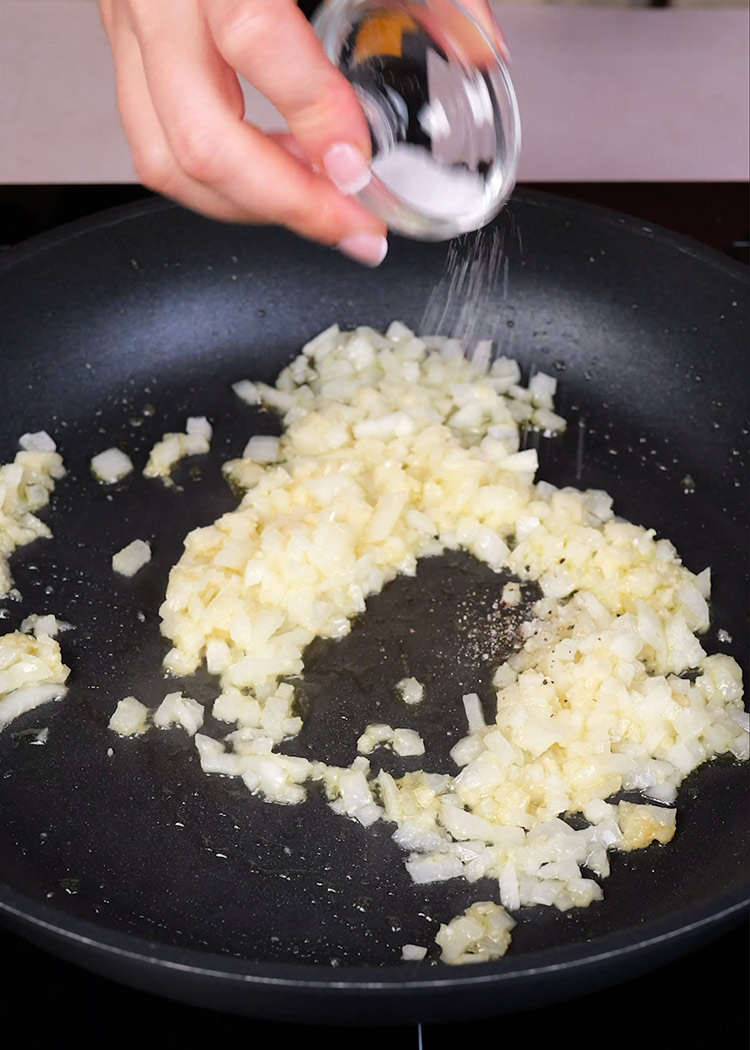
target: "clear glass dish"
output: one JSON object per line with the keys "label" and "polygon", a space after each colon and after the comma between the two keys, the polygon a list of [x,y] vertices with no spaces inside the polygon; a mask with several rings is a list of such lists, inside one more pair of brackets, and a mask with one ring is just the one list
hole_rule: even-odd
{"label": "clear glass dish", "polygon": [[331,0],[318,11],[314,24],[330,58],[354,86],[370,125],[373,154],[372,179],[359,197],[397,232],[424,240],[443,240],[486,226],[508,199],[515,184],[521,135],[517,101],[509,73],[494,42],[460,3],[449,0]]}

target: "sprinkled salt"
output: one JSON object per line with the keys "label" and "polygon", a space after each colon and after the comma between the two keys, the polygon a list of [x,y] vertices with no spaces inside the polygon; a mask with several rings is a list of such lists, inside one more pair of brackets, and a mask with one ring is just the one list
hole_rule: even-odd
{"label": "sprinkled salt", "polygon": [[465,168],[443,165],[434,160],[430,152],[422,147],[400,142],[393,150],[377,155],[372,166],[373,172],[386,186],[406,203],[421,213],[438,217],[452,217],[477,210],[480,206],[485,192],[485,183],[482,176]]}

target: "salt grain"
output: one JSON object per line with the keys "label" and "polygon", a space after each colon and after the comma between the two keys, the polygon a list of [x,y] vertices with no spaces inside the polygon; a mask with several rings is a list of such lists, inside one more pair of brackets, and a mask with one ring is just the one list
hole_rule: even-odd
{"label": "salt grain", "polygon": [[484,178],[479,174],[457,166],[446,166],[435,161],[427,149],[400,142],[394,149],[376,157],[372,166],[373,172],[386,186],[406,203],[422,214],[442,218],[451,218],[478,210],[481,206],[485,190]]}

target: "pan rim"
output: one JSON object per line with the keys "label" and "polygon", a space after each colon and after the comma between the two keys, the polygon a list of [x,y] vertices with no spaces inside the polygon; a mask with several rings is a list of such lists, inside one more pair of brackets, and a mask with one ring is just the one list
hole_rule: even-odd
{"label": "pan rim", "polygon": [[[699,937],[740,922],[750,903],[750,887],[745,885],[648,923],[647,932],[634,925],[596,939],[534,952],[517,960],[512,955],[498,962],[457,969],[442,967],[414,971],[402,965],[327,968],[318,964],[255,962],[228,955],[169,944],[102,926],[28,898],[0,880],[0,918],[26,930],[35,929],[64,942],[84,947],[102,956],[126,958],[134,963],[181,972],[195,977],[258,988],[270,987],[338,993],[375,992],[409,994],[421,989],[474,988],[543,979],[562,971],[582,972],[615,959],[634,956]],[[602,225],[626,230],[632,236],[659,242],[708,266],[747,287],[748,275],[745,266],[687,237],[606,208],[523,188],[512,199],[528,206],[562,212],[574,222],[577,216],[590,218]],[[156,198],[125,205],[64,225],[14,246],[0,256],[0,277],[63,244],[134,219],[178,209],[172,201]]]}
{"label": "pan rim", "polygon": [[[691,910],[672,914],[648,925],[658,930],[647,938],[632,937],[633,926],[597,939],[600,948],[592,955],[590,940],[535,952],[529,957],[538,961],[515,967],[513,956],[485,964],[474,964],[471,968],[440,966],[428,971],[410,971],[402,964],[366,967],[343,966],[326,968],[320,964],[302,964],[267,961],[255,962],[228,955],[175,946],[95,925],[91,922],[71,915],[62,926],[55,918],[64,914],[52,907],[32,900],[0,883],[0,916],[103,955],[202,978],[231,982],[239,985],[338,992],[380,991],[390,993],[460,987],[476,988],[491,984],[511,984],[516,981],[541,980],[559,972],[581,971],[604,964],[704,935],[707,940],[713,928],[719,934],[726,926],[738,926],[750,905],[750,891],[742,889],[722,895],[719,911],[715,901]],[[678,926],[673,922],[677,914],[684,917]]]}
{"label": "pan rim", "polygon": [[[745,285],[750,285],[750,275],[745,265],[690,237],[612,209],[522,186],[516,188],[509,203],[519,202],[537,208],[561,211],[572,218],[579,214],[596,220],[605,225],[623,228],[633,235],[648,240],[656,240],[682,253],[697,259]],[[13,245],[0,254],[0,277],[32,257],[54,249],[58,245],[143,216],[169,210],[181,211],[207,222],[212,221],[187,210],[171,200],[155,195],[150,198],[103,210],[92,215],[66,223]],[[223,224],[230,226],[243,224]]]}

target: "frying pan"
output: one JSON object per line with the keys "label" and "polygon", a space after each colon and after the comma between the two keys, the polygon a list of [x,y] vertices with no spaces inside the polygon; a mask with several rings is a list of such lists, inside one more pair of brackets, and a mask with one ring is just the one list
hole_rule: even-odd
{"label": "frying pan", "polygon": [[[153,705],[165,694],[157,610],[185,534],[236,504],[218,469],[254,433],[279,431],[275,417],[239,404],[229,385],[242,377],[271,380],[309,336],[333,322],[386,326],[394,317],[416,326],[445,263],[445,246],[396,241],[383,268],[373,273],[278,230],[222,227],[163,203],[132,206],[64,229],[9,252],[0,264],[0,354],[3,389],[0,455],[7,462],[22,432],[45,428],[56,438],[69,471],[45,515],[55,535],[19,551],[11,564],[23,601],[7,603],[6,630],[30,612],[52,612],[76,626],[62,640],[72,685],[65,701],[30,712],[0,735],[0,914],[10,926],[51,951],[125,983],[206,1006],[274,1019],[382,1023],[478,1017],[575,996],[653,968],[737,923],[748,901],[748,768],[720,758],[691,775],[680,790],[678,834],[671,845],[614,857],[603,903],[561,914],[540,907],[521,912],[510,952],[496,963],[459,968],[398,964],[404,942],[432,945],[437,926],[479,899],[497,897],[492,882],[413,887],[385,823],[366,830],[336,816],[318,799],[297,808],[267,805],[230,780],[202,775],[190,740],[177,729],[123,741],[105,728],[117,700],[130,693]],[[607,488],[620,514],[671,538],[693,571],[712,565],[715,600],[708,649],[724,648],[747,667],[747,284],[742,269],[686,240],[604,211],[524,191],[498,221],[510,229],[508,278],[491,303],[498,349],[519,359],[524,371],[551,370],[560,378],[558,406],[570,423],[565,437],[540,442],[541,475],[554,483]],[[407,670],[427,682],[432,700],[411,722],[427,740],[426,768],[449,770],[447,750],[464,729],[460,698],[469,683],[488,702],[490,685],[460,624],[480,615],[498,582],[465,556],[423,562],[416,580],[399,580],[377,597],[347,640],[311,646],[302,696],[307,718],[296,752],[348,763],[364,723],[393,718],[393,685]],[[173,490],[134,474],[111,491],[98,487],[87,466],[93,453],[121,444],[141,467],[153,441],[194,414],[207,414],[216,428],[212,453],[179,468]],[[154,561],[131,581],[112,576],[110,555],[136,536],[153,541]],[[200,701],[216,694],[207,675],[180,684]],[[45,746],[33,743],[40,728],[50,729]],[[716,640],[719,627],[732,634],[730,645]]]}

